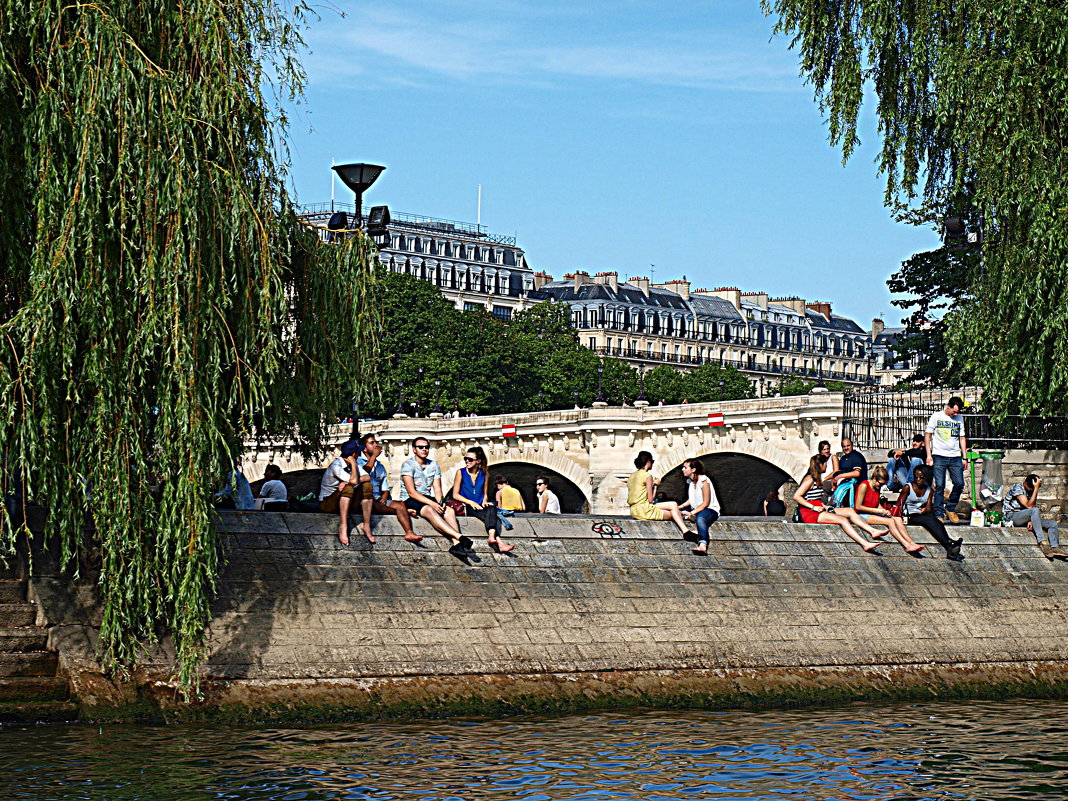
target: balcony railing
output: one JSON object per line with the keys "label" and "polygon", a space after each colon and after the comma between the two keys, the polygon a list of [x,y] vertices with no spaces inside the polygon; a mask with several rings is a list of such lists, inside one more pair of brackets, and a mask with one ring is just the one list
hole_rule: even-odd
{"label": "balcony railing", "polygon": [[841,371],[813,368],[800,368],[783,365],[775,365],[752,363],[747,360],[740,360],[721,358],[650,353],[636,349],[626,348],[610,348],[602,346],[592,349],[597,355],[651,362],[695,366],[708,364],[734,367],[744,372],[814,379],[820,378],[853,383],[865,383],[869,378],[866,373],[858,377],[854,374]]}

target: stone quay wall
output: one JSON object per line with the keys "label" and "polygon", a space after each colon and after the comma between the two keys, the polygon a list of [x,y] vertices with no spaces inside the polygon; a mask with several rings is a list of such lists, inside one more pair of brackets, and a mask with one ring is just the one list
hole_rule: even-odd
{"label": "stone quay wall", "polygon": [[490,551],[470,518],[463,526],[476,542],[474,557],[459,559],[420,521],[424,548],[406,543],[393,519],[375,519],[377,544],[338,545],[333,516],[230,512],[219,516],[227,562],[218,584],[199,701],[183,702],[171,681],[171,653],[163,642],[126,683],[103,678],[92,655],[99,617],[89,591],[37,562],[31,586],[85,718],[146,717],[317,720],[325,719],[510,713],[633,705],[737,706],[883,698],[1062,695],[1068,690],[1068,564],[1044,559],[1027,530],[956,528],[965,540],[963,564],[951,563],[922,530],[914,529],[916,540],[930,544],[923,559],[909,557],[891,541],[869,556],[833,528],[748,519],[723,520],[713,526],[708,557],[695,557],[670,525],[613,518],[625,530],[619,538],[594,535],[589,517],[518,517],[508,538],[517,548],[507,556]]}

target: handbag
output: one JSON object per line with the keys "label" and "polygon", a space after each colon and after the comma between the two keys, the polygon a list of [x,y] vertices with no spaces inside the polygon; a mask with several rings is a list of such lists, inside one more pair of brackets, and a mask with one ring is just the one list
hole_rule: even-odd
{"label": "handbag", "polygon": [[457,516],[465,516],[466,514],[467,506],[462,502],[451,498],[447,498],[443,501],[445,505],[453,510]]}

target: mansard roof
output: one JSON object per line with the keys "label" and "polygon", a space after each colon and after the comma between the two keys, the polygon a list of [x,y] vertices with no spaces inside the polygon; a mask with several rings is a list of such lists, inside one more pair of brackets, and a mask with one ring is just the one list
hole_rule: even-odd
{"label": "mansard roof", "polygon": [[615,290],[609,285],[589,283],[582,284],[576,291],[573,281],[555,281],[547,284],[540,290],[559,300],[572,302],[579,301],[601,301],[632,304],[656,308],[672,309],[682,311],[689,310],[684,299],[676,293],[661,289],[651,288],[648,298],[640,288],[621,282]]}
{"label": "mansard roof", "polygon": [[742,321],[744,318],[731,302],[723,298],[699,294],[692,294],[690,300],[690,304],[696,314],[700,317],[706,316],[735,321]]}
{"label": "mansard roof", "polygon": [[838,315],[832,313],[830,321],[820,313],[809,309],[806,314],[809,321],[815,328],[828,329],[828,333],[835,332],[853,334],[865,334],[866,332],[854,321],[848,318]]}

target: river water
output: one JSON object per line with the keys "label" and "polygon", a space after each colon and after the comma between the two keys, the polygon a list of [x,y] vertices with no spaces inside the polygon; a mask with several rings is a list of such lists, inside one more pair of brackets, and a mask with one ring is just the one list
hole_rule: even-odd
{"label": "river water", "polygon": [[0,729],[0,799],[158,801],[165,799],[218,799],[280,801],[343,799],[417,799],[421,801],[458,801],[462,799],[571,800],[784,799],[1066,799],[1068,792],[1068,702],[1018,701],[854,706],[784,711],[640,712],[494,720],[333,725],[308,727],[56,726]]}

